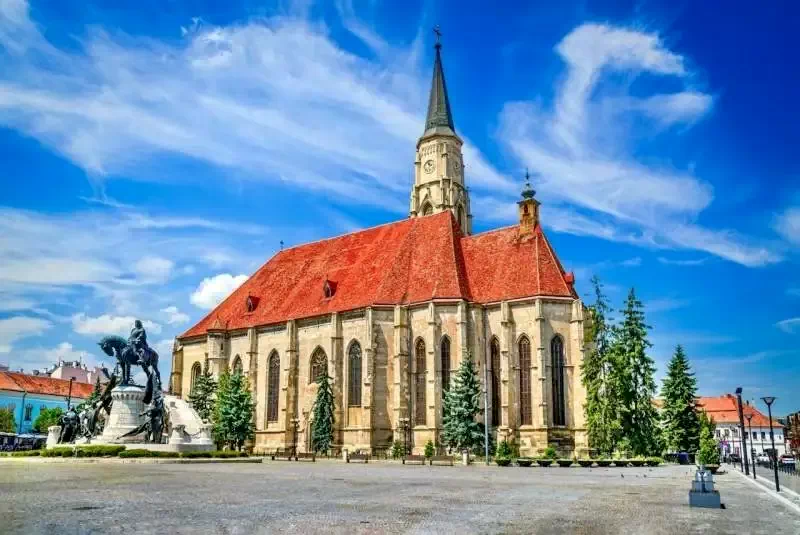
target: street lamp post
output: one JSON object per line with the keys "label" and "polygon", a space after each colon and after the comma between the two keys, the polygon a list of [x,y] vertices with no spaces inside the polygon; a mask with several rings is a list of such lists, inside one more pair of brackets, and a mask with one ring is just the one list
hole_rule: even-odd
{"label": "street lamp post", "polygon": [[773,455],[771,456],[774,472],[775,483],[777,492],[780,492],[779,479],[777,465],[777,451],[775,447],[773,428],[771,412],[771,406],[776,399],[774,396],[769,396],[765,397],[762,397],[762,401],[767,405],[768,411],[770,434],[771,444]]}
{"label": "street lamp post", "polygon": [[743,465],[743,470],[747,476],[749,474],[749,463],[746,446],[746,441],[744,423],[742,403],[741,395],[743,390],[739,386],[736,390],[740,428],[742,453],[741,458]]}
{"label": "street lamp post", "polygon": [[403,433],[404,455],[409,455],[409,418],[400,418],[399,423]]}
{"label": "street lamp post", "polygon": [[71,377],[69,380],[69,386],[67,404],[67,410],[68,412],[71,406],[71,393],[73,381],[75,380],[75,377]]}
{"label": "street lamp post", "polygon": [[295,458],[297,457],[297,438],[300,420],[297,418],[293,418],[291,421],[293,429],[293,436],[292,451]]}
{"label": "street lamp post", "polygon": [[752,431],[751,422],[753,415],[752,413],[745,416],[748,422],[748,432],[750,436],[751,440],[751,458],[752,462],[753,474],[754,479],[757,479],[756,474],[756,462],[755,453],[754,442],[752,438]]}

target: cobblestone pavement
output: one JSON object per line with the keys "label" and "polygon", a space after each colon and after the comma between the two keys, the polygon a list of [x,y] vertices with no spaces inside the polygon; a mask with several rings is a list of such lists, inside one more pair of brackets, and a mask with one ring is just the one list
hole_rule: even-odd
{"label": "cobblestone pavement", "polygon": [[690,467],[669,466],[654,468],[529,468],[404,466],[392,463],[346,464],[339,462],[296,463],[266,461],[262,464],[209,464],[197,465],[0,463],[0,532],[5,533],[237,533],[516,533],[652,534],[721,533],[780,535],[800,533],[800,515],[732,472],[716,478],[726,509],[689,509],[687,496],[693,471]]}

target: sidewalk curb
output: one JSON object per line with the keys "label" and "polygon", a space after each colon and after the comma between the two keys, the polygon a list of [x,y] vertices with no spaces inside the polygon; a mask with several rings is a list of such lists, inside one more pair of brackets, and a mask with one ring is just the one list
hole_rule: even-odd
{"label": "sidewalk curb", "polygon": [[231,463],[246,464],[263,462],[263,458],[258,457],[236,458],[155,458],[151,457],[133,458],[105,457],[75,458],[77,457],[62,458],[56,457],[49,458],[35,457],[20,457],[16,458],[10,457],[4,458],[0,462],[17,463],[44,464],[212,464]]}
{"label": "sidewalk curb", "polygon": [[[790,508],[796,513],[800,514],[800,506],[766,485],[758,482],[760,480],[754,480],[736,469],[729,470],[736,473],[747,481],[752,485],[768,494]],[[790,490],[791,494],[798,496],[797,494]]]}

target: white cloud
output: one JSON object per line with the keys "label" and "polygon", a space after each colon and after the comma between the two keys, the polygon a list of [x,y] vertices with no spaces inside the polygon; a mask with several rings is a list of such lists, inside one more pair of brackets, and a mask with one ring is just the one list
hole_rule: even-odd
{"label": "white cloud", "polygon": [[686,266],[696,266],[705,264],[708,258],[692,259],[672,259],[664,257],[658,257],[658,261],[663,264],[667,265]]}
{"label": "white cloud", "polygon": [[35,302],[31,300],[12,296],[0,295],[0,312],[17,311],[30,309],[35,306]]}
{"label": "white cloud", "polygon": [[777,216],[774,227],[786,240],[795,245],[800,245],[800,207],[792,207]]}
{"label": "white cloud", "polygon": [[[78,49],[57,49],[36,27],[24,2],[12,16],[0,13],[0,35],[16,46],[0,49],[0,122],[39,140],[98,178],[111,174],[154,178],[168,171],[151,167],[151,155],[161,153],[183,156],[225,169],[228,176],[278,182],[355,202],[376,204],[404,213],[409,169],[408,151],[423,130],[425,94],[429,80],[429,66],[421,67],[419,37],[412,46],[392,47],[357,19],[347,1],[338,5],[345,28],[379,53],[371,60],[350,53],[333,40],[327,27],[290,14],[213,27],[198,19],[185,30],[182,42],[124,36],[90,29]],[[465,149],[473,188],[507,181],[467,142]]]}
{"label": "white cloud", "polygon": [[176,306],[171,306],[161,309],[161,311],[167,318],[167,323],[171,325],[179,325],[187,322],[191,319],[187,314],[180,312]]}
{"label": "white cloud", "polygon": [[43,334],[47,330],[51,328],[53,324],[49,321],[39,318],[24,316],[15,316],[5,319],[0,319],[0,353],[7,353],[11,352],[13,343],[18,340]]}
{"label": "white cloud", "polygon": [[787,333],[791,333],[800,332],[800,317],[791,318],[783,320],[776,323],[776,326],[783,331]]}
{"label": "white cloud", "polygon": [[160,360],[167,356],[167,361],[172,352],[173,345],[174,343],[174,339],[162,339],[152,344],[152,346],[160,356]]}
{"label": "white cloud", "polygon": [[[683,57],[668,50],[658,35],[635,30],[595,24],[583,24],[568,34],[555,49],[566,64],[566,74],[556,89],[556,98],[551,111],[534,102],[512,102],[505,105],[501,116],[500,137],[514,155],[538,174],[536,187],[549,204],[565,204],[570,208],[557,208],[552,221],[543,210],[543,222],[556,230],[658,248],[702,250],[747,266],[757,266],[779,261],[781,256],[769,248],[731,231],[706,229],[693,221],[714,200],[712,187],[688,172],[666,166],[645,165],[636,160],[630,148],[635,145],[639,133],[632,118],[653,122],[661,129],[680,123],[691,123],[703,117],[714,103],[711,96],[688,86],[692,78]],[[682,91],[644,97],[618,96],[628,89],[614,84],[612,74],[625,74],[629,80],[642,73],[656,74],[680,82],[686,86]],[[653,136],[652,127],[642,135]]]}
{"label": "white cloud", "polygon": [[191,303],[200,308],[205,309],[212,309],[233,292],[237,288],[249,278],[245,275],[240,275],[234,276],[227,273],[223,273],[203,280],[195,291],[191,294],[190,299]]}
{"label": "white cloud", "polygon": [[683,308],[689,305],[691,301],[687,299],[679,299],[667,297],[668,298],[660,298],[651,300],[645,303],[645,309],[647,313],[661,312],[665,312]]}
{"label": "white cloud", "polygon": [[789,288],[786,290],[786,294],[793,297],[800,297],[800,287],[792,287],[794,288]]}
{"label": "white cloud", "polygon": [[[90,317],[83,313],[72,315],[72,323],[74,331],[80,334],[92,336],[98,335],[100,336],[116,334],[122,336],[127,336],[130,332],[133,326],[134,322],[137,318],[130,316],[113,316],[108,314],[104,314],[97,317]],[[147,320],[141,322],[149,334],[160,334],[162,329],[160,324]]]}
{"label": "white cloud", "polygon": [[174,266],[173,262],[165,258],[154,256],[147,256],[138,260],[133,267],[135,273],[140,277],[142,282],[147,283],[158,284],[166,282],[169,278]]}

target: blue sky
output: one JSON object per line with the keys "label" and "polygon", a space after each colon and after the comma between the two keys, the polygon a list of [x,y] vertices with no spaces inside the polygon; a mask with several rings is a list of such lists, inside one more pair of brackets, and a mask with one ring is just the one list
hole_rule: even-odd
{"label": "blue sky", "polygon": [[29,369],[50,364],[58,357],[100,360],[95,343],[104,333],[127,333],[134,317],[148,320],[149,338],[168,369],[171,341],[278,250],[281,239],[289,246],[405,217],[416,141],[422,131],[432,60],[432,25],[442,25],[444,63],[457,131],[466,140],[465,160],[476,231],[512,224],[525,167],[532,171],[546,229],[565,267],[576,273],[580,293],[587,294],[590,275],[597,272],[617,308],[632,285],[645,303],[655,358],[661,370],[678,342],[684,345],[696,369],[702,394],[717,395],[742,386],[748,399],[776,394],[778,412],[800,410],[795,388],[800,376],[800,277],[797,273],[800,238],[800,180],[797,88],[800,83],[796,36],[790,24],[799,14],[788,2],[759,7],[751,3],[666,2],[503,3],[496,5],[435,2],[301,2],[49,2],[0,0],[0,181],[0,362]]}

